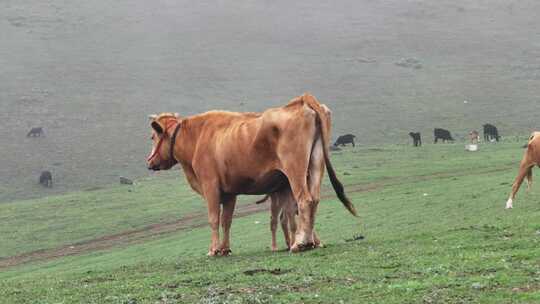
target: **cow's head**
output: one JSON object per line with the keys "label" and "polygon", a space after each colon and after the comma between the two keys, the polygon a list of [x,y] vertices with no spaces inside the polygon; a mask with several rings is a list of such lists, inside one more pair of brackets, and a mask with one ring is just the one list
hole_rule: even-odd
{"label": "cow's head", "polygon": [[152,133],[151,137],[152,143],[152,150],[150,154],[147,158],[147,167],[151,170],[165,170],[169,169],[175,165],[177,161],[173,156],[171,147],[173,134],[181,122],[181,119],[177,113],[163,113],[159,115],[150,115],[149,117],[151,122],[150,125],[152,129]]}

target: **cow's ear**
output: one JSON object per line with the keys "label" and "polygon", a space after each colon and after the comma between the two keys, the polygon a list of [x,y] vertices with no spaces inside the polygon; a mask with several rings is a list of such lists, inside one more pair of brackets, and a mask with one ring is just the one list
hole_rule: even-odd
{"label": "cow's ear", "polygon": [[154,120],[154,121],[151,122],[151,126],[155,131],[157,133],[161,135],[161,133],[162,135],[164,130],[160,123]]}

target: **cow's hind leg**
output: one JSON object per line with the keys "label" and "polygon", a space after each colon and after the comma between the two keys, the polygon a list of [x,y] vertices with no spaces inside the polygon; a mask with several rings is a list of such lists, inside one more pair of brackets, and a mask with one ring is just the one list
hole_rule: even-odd
{"label": "cow's hind leg", "polygon": [[230,229],[232,222],[233,215],[236,202],[236,196],[225,196],[222,200],[223,207],[223,211],[221,217],[221,221],[223,232],[223,237],[221,245],[219,247],[219,253],[224,256],[228,256],[231,252],[230,247]]}
{"label": "cow's hind leg", "polygon": [[295,240],[291,249],[291,251],[296,252],[312,248],[314,243],[312,233],[314,224],[313,220],[316,209],[316,203],[313,199],[306,183],[306,175],[304,171],[302,175],[297,174],[289,178],[293,195],[298,204],[298,210],[299,228],[295,236]]}
{"label": "cow's hind leg", "polygon": [[513,208],[513,201],[525,177],[527,177],[530,173],[532,178],[532,174],[531,169],[535,165],[525,161],[522,161],[519,171],[512,186],[512,190],[510,196],[507,201],[506,204],[506,209],[510,209]]}
{"label": "cow's hind leg", "polygon": [[[290,183],[294,198],[298,205],[299,232],[296,235],[295,242],[291,248],[291,251],[299,251],[305,249],[309,249],[317,246],[314,235],[314,228],[315,218],[320,198],[320,190],[321,182],[324,171],[324,159],[322,139],[318,136],[315,140],[311,148],[308,166],[308,175],[302,180],[303,184],[299,185],[298,180]],[[297,191],[300,187],[301,191]]]}
{"label": "cow's hind leg", "polygon": [[283,191],[282,213],[281,217],[282,227],[285,238],[287,245],[288,250],[293,246],[297,229],[296,220],[297,208],[297,204],[289,187]]}
{"label": "cow's hind leg", "polygon": [[[320,201],[320,193],[322,180],[324,173],[325,168],[323,147],[323,143],[320,135],[315,142],[312,150],[311,155],[309,166],[308,182],[309,190],[314,202],[314,208],[312,216],[312,221],[315,222],[315,217],[319,201]],[[321,242],[314,227],[312,233],[313,234],[314,246],[317,247],[322,246]]]}
{"label": "cow's hind leg", "polygon": [[[309,190],[307,179],[311,154],[317,135],[316,113],[308,107],[304,107],[295,122],[295,126],[288,129],[281,134],[281,141],[278,145],[277,153],[281,162],[281,171],[287,176],[293,196],[298,205],[298,220],[299,228],[294,241],[291,251],[296,252],[313,247],[313,237],[312,233],[314,224],[314,215],[316,211],[318,201],[314,200]],[[290,142],[298,142],[295,146],[291,147]]]}
{"label": "cow's hind leg", "polygon": [[287,214],[284,212],[286,211],[282,209],[279,218],[281,226],[285,241],[287,249],[288,250],[289,250],[292,244],[291,243],[291,237],[289,227],[289,220]]}

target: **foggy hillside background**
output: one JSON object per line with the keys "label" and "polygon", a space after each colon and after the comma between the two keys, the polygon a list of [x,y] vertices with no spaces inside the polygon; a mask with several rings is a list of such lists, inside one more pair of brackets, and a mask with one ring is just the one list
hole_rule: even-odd
{"label": "foggy hillside background", "polygon": [[[539,126],[537,117],[540,110],[540,2],[524,0],[381,1],[367,0],[335,1],[142,1],[115,1],[3,0],[0,6],[0,202],[117,183],[120,175],[132,178],[148,175],[144,160],[150,148],[147,114],[170,111],[188,115],[212,109],[255,111],[284,104],[307,90],[333,109],[334,135],[353,132],[361,145],[409,142],[408,131],[421,131],[425,143],[431,142],[433,127],[447,128],[460,140],[469,131],[489,122],[497,125],[503,138],[516,135],[524,136]],[[53,171],[55,188],[45,190],[36,183],[41,170]],[[45,138],[25,138],[29,128],[43,126]]]}

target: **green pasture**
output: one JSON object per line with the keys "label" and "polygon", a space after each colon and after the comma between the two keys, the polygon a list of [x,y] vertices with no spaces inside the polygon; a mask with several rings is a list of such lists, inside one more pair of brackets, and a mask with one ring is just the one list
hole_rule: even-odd
{"label": "green pasture", "polygon": [[[306,303],[540,303],[540,190],[534,184],[531,193],[519,192],[512,211],[503,208],[523,152],[521,139],[502,143],[481,145],[478,153],[465,152],[462,144],[426,145],[420,148],[401,145],[389,145],[367,148],[347,148],[332,155],[334,165],[359,213],[359,219],[349,215],[335,197],[326,180],[316,226],[326,247],[298,254],[270,251],[269,213],[265,211],[236,218],[232,230],[232,257],[206,258],[210,232],[205,223],[205,203],[189,188],[178,170],[138,181],[132,186],[119,186],[34,200],[18,201],[0,205],[0,260],[42,249],[51,249],[150,226],[193,217],[192,227],[77,255],[30,262],[0,269],[0,303]],[[249,206],[256,197],[243,197],[238,208]]]}

